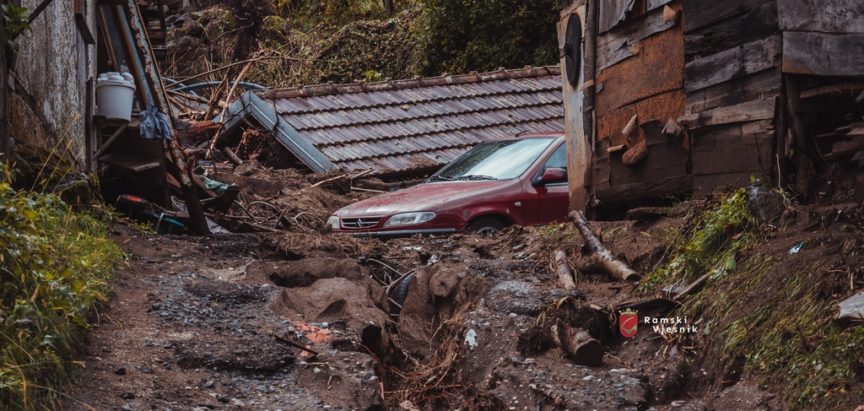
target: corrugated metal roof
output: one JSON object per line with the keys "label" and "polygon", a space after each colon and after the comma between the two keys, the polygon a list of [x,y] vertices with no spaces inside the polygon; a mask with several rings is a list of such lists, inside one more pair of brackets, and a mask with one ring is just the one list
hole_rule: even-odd
{"label": "corrugated metal roof", "polygon": [[557,66],[498,71],[489,73],[414,79],[378,83],[310,86],[256,93],[258,97],[273,109],[283,121],[321,152],[335,166],[350,171],[371,170],[378,175],[426,171],[448,163],[479,142],[509,137],[525,132],[559,131],[563,129],[563,108],[560,73]]}

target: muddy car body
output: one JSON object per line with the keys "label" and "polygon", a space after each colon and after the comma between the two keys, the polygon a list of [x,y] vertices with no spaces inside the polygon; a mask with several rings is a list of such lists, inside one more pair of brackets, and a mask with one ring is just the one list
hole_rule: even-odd
{"label": "muddy car body", "polygon": [[480,144],[439,171],[423,183],[409,188],[363,200],[338,210],[328,221],[331,230],[363,236],[402,236],[418,234],[444,234],[460,232],[489,232],[511,225],[537,225],[563,220],[568,212],[568,195],[566,171],[566,150],[563,135],[559,133],[545,133]]}

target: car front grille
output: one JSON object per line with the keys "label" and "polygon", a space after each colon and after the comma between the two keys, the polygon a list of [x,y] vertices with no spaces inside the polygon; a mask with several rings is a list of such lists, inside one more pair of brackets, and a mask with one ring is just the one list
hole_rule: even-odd
{"label": "car front grille", "polygon": [[378,225],[381,220],[381,217],[371,217],[367,218],[342,218],[341,221],[342,227],[348,229],[361,229],[374,227]]}

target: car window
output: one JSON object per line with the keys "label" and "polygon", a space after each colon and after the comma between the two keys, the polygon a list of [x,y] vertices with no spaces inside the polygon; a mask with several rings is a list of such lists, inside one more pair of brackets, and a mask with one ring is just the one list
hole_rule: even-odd
{"label": "car window", "polygon": [[461,156],[433,176],[430,180],[487,180],[510,179],[515,178],[523,174],[553,142],[555,138],[527,138],[525,139],[500,141],[484,143],[477,146]]}
{"label": "car window", "polygon": [[566,144],[561,144],[549,158],[544,165],[544,170],[550,168],[560,168],[566,171],[567,169],[567,165]]}

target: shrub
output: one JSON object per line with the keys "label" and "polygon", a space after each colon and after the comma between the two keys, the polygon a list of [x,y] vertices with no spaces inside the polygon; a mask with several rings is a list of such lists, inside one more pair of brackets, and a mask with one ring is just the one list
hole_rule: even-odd
{"label": "shrub", "polygon": [[15,191],[8,183],[0,183],[0,409],[26,409],[49,408],[60,398],[58,387],[67,382],[87,327],[87,319],[94,305],[106,301],[109,289],[108,279],[122,262],[123,256],[118,246],[107,238],[106,222],[91,215],[74,211],[56,195]]}

